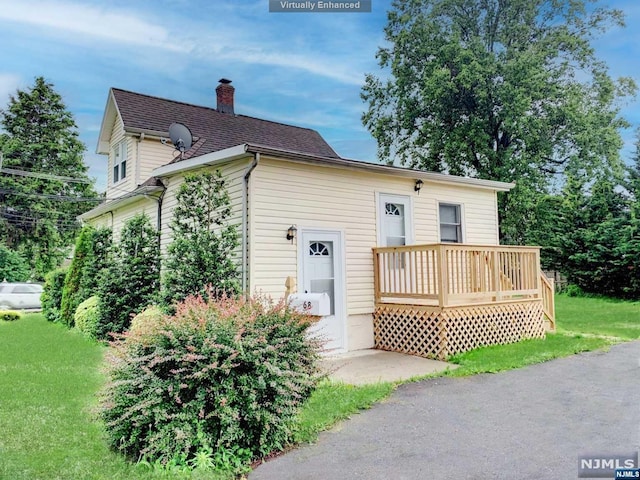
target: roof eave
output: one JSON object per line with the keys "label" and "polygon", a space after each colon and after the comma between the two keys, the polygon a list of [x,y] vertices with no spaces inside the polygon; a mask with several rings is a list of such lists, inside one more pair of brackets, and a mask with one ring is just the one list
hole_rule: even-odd
{"label": "roof eave", "polygon": [[465,185],[497,191],[508,191],[515,187],[515,183],[462,177],[401,167],[376,164],[362,161],[340,158],[318,156],[290,150],[275,148],[257,144],[242,144],[233,147],[159,167],[152,172],[153,176],[164,177],[207,166],[212,166],[248,156],[258,153],[306,163],[356,170],[363,170],[377,173],[425,180],[429,182]]}
{"label": "roof eave", "polygon": [[440,173],[417,170],[401,167],[377,164],[356,160],[342,158],[320,157],[297,152],[273,148],[262,145],[249,144],[245,146],[248,153],[259,153],[314,164],[325,165],[329,164],[341,168],[363,170],[384,174],[426,180],[431,182],[452,184],[460,184],[500,191],[508,191],[515,187],[515,182],[504,182],[449,175]]}
{"label": "roof eave", "polygon": [[112,89],[110,89],[105,107],[98,138],[98,142],[96,150],[96,153],[101,154],[108,154],[109,152],[112,127],[115,120],[119,113],[116,101]]}
{"label": "roof eave", "polygon": [[236,146],[180,161],[168,164],[153,170],[152,175],[156,177],[165,177],[206,166],[211,166],[249,156],[245,144],[241,144]]}
{"label": "roof eave", "polygon": [[117,198],[111,201],[105,202],[90,210],[78,216],[77,218],[82,221],[86,221],[122,207],[126,206],[138,200],[139,198],[162,192],[165,187],[161,186],[142,186],[127,194]]}

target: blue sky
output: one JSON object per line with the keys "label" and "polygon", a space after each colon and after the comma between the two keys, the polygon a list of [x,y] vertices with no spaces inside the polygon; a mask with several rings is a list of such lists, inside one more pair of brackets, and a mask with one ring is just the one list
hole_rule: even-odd
{"label": "blue sky", "polygon": [[[0,0],[0,108],[6,107],[10,93],[30,86],[36,76],[43,76],[54,84],[75,117],[82,139],[87,146],[86,162],[101,191],[105,187],[106,157],[95,154],[97,138],[109,88],[115,87],[187,102],[215,107],[215,88],[220,77],[231,78],[236,89],[236,112],[317,129],[341,156],[375,162],[376,143],[359,120],[365,107],[359,96],[365,73],[380,73],[374,54],[384,41],[383,30],[391,0],[372,0],[372,13],[268,13],[268,0],[32,0]],[[622,9],[626,14],[627,29],[614,28],[595,41],[597,55],[607,62],[614,77],[631,76],[640,84],[640,6],[636,0],[613,0],[600,3]],[[623,106],[623,115],[635,126],[640,125],[640,100],[634,100]],[[633,129],[623,132],[626,145],[623,155],[628,157],[633,141]]]}

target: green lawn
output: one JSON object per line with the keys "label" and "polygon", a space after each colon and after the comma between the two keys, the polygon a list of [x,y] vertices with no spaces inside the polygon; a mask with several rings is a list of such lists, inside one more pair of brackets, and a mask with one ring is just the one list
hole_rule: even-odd
{"label": "green lawn", "polygon": [[[107,448],[99,423],[94,421],[92,410],[95,406],[96,394],[104,380],[100,368],[104,348],[65,328],[46,322],[41,315],[32,314],[14,322],[0,322],[0,479],[138,479],[211,478],[210,474],[170,472],[153,470],[143,465],[131,464]],[[445,374],[456,376],[512,369],[583,351],[604,348],[617,341],[640,338],[640,303],[623,302],[598,298],[574,298],[559,295],[556,302],[558,333],[547,335],[546,339],[530,340],[516,344],[481,348],[451,358],[460,367]],[[378,384],[359,387],[323,381],[301,413],[297,438],[299,442],[313,441],[319,432],[388,396],[395,389],[393,384]]]}
{"label": "green lawn", "polygon": [[[104,380],[99,371],[104,348],[65,328],[45,321],[41,315],[32,314],[14,322],[0,322],[0,433],[0,479],[66,479],[137,479],[212,478],[211,472],[190,474],[153,470],[143,465],[133,465],[108,449],[99,424],[94,421],[93,409],[96,405],[96,394]],[[297,440],[301,442],[313,441],[319,432],[388,395],[393,389],[391,383],[359,387],[323,382],[316,391],[301,414]]]}
{"label": "green lawn", "polygon": [[556,311],[557,333],[547,334],[545,339],[533,339],[514,344],[485,347],[451,357],[450,361],[459,365],[458,369],[447,372],[448,376],[461,376],[479,373],[495,372],[517,368],[581,352],[604,348],[615,342],[640,338],[640,303],[601,298],[569,297],[565,295],[556,295]]}
{"label": "green lawn", "polygon": [[569,297],[565,295],[556,295],[557,324],[559,332],[577,332],[616,337],[627,340],[640,339],[640,302],[632,302],[603,298],[577,297]]}
{"label": "green lawn", "polygon": [[108,450],[98,424],[92,421],[92,409],[95,405],[95,395],[103,380],[99,372],[103,348],[60,326],[47,323],[41,315],[30,314],[15,322],[0,322],[0,433],[0,479],[114,479],[159,478],[145,474],[145,468],[132,466]]}

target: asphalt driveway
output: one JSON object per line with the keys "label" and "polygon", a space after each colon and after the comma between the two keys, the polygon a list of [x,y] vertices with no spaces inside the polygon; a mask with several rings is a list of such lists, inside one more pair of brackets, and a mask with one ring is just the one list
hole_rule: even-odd
{"label": "asphalt driveway", "polygon": [[322,434],[316,444],[302,447],[260,466],[249,476],[249,480],[316,479],[457,479],[576,479],[578,474],[578,456],[588,454],[624,454],[640,450],[640,341],[613,346],[608,352],[590,352],[508,372],[463,378],[434,379],[402,386],[387,400],[343,423],[333,430]]}

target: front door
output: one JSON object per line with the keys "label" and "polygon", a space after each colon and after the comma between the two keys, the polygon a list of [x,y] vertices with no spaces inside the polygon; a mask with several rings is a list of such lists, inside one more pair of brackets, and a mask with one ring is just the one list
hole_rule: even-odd
{"label": "front door", "polygon": [[311,329],[311,334],[321,336],[328,354],[346,350],[345,340],[344,285],[344,276],[342,244],[342,233],[335,231],[325,231],[303,230],[301,236],[301,272],[300,291],[306,293],[327,293],[330,299],[330,315],[322,317],[320,321]]}

